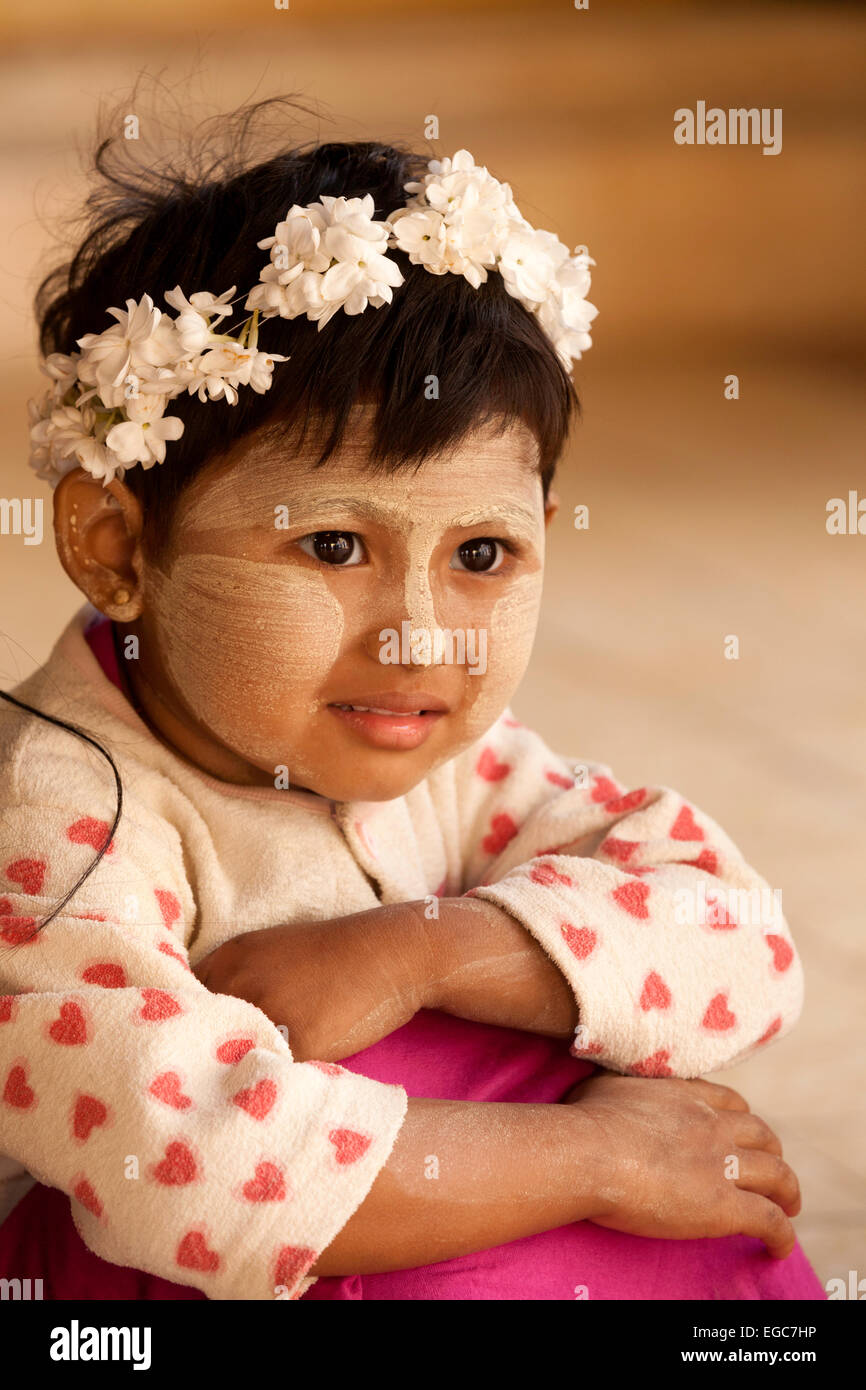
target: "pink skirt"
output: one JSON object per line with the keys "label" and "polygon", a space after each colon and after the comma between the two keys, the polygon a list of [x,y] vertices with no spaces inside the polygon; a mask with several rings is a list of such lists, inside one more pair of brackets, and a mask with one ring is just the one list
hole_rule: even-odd
{"label": "pink skirt", "polygon": [[[463,1258],[386,1274],[318,1279],[303,1299],[453,1300],[824,1300],[825,1292],[799,1245],[785,1261],[771,1260],[761,1242],[748,1236],[676,1241],[633,1237],[581,1221]],[[481,1101],[556,1102],[595,1067],[571,1057],[564,1043],[511,1030],[494,1028],[424,1011],[403,1028],[342,1064],[382,1082],[400,1082],[411,1096]],[[101,1260],[84,1245],[72,1222],[68,1197],[38,1184],[22,1200],[0,1228],[0,1278],[42,1279],[45,1299],[120,1300],[205,1299],[199,1290]]]}

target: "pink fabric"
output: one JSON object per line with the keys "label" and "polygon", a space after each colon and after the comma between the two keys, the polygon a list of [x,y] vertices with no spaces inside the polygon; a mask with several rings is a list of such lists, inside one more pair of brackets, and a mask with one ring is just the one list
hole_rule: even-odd
{"label": "pink fabric", "polygon": [[[825,1299],[825,1293],[799,1245],[786,1261],[771,1260],[760,1241],[747,1237],[675,1241],[636,1238],[582,1221],[470,1256],[412,1270],[319,1281],[304,1295],[304,1299],[467,1300],[599,1300],[728,1299],[732,1300]],[[579,1081],[597,1069],[590,1063],[573,1059],[562,1042],[422,1011],[408,1025],[341,1064],[383,1082],[401,1082],[410,1096],[509,1102],[558,1102]]]}
{"label": "pink fabric", "polygon": [[104,673],[118,689],[123,689],[114,642],[113,625],[109,619],[97,614],[90,622],[84,634],[88,644],[96,657]]}
{"label": "pink fabric", "polygon": [[[582,1221],[457,1260],[386,1274],[319,1279],[303,1299],[464,1300],[687,1299],[766,1300],[823,1299],[827,1297],[800,1246],[783,1263],[769,1258],[760,1240],[744,1237],[682,1241],[655,1240],[629,1236]],[[402,1083],[411,1097],[513,1102],[557,1102],[595,1067],[571,1057],[565,1043],[423,1011],[404,1027],[342,1064],[377,1081]],[[197,1290],[104,1262],[85,1247],[72,1223],[68,1200],[63,1194],[37,1185],[0,1228],[0,1277],[43,1278],[46,1298],[121,1299],[182,1299],[206,1297]],[[87,632],[88,640],[109,678],[120,684],[110,625],[105,619]]]}

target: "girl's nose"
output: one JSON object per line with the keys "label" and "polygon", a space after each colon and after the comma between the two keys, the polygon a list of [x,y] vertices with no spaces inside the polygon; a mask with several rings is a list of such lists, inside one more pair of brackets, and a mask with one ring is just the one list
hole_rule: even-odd
{"label": "girl's nose", "polygon": [[405,620],[409,622],[412,630],[425,630],[431,634],[438,626],[436,617],[433,593],[427,564],[419,562],[410,566],[406,576],[404,605],[405,609]]}
{"label": "girl's nose", "polygon": [[387,617],[368,633],[365,644],[369,653],[383,664],[398,664],[402,666],[423,667],[442,664],[445,646],[436,616],[435,602],[427,564],[408,565],[403,581],[402,590],[394,593],[394,602],[382,606],[379,612]]}

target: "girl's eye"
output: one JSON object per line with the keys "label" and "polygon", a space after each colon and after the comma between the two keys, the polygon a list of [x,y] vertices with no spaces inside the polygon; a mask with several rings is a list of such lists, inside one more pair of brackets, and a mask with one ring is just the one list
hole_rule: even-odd
{"label": "girl's eye", "polygon": [[476,538],[465,542],[457,549],[449,567],[477,573],[489,573],[499,569],[505,556],[505,548],[501,542],[491,538]]}
{"label": "girl's eye", "polygon": [[328,565],[337,566],[357,565],[363,561],[365,554],[360,539],[355,533],[338,531],[325,531],[312,534],[301,539],[298,543],[305,553]]}

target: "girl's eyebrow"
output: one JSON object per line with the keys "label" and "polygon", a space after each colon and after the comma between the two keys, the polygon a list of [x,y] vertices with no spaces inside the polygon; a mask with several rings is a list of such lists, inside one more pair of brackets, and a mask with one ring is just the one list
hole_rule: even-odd
{"label": "girl's eyebrow", "polygon": [[[390,506],[384,503],[371,502],[369,498],[330,496],[289,507],[290,520],[314,515],[329,509],[338,509],[355,513],[371,520],[390,526],[405,525],[405,509],[399,506]],[[484,505],[463,512],[449,519],[446,525],[456,528],[467,528],[486,523],[505,522],[534,532],[539,524],[540,518],[532,507],[516,502],[514,503]]]}

